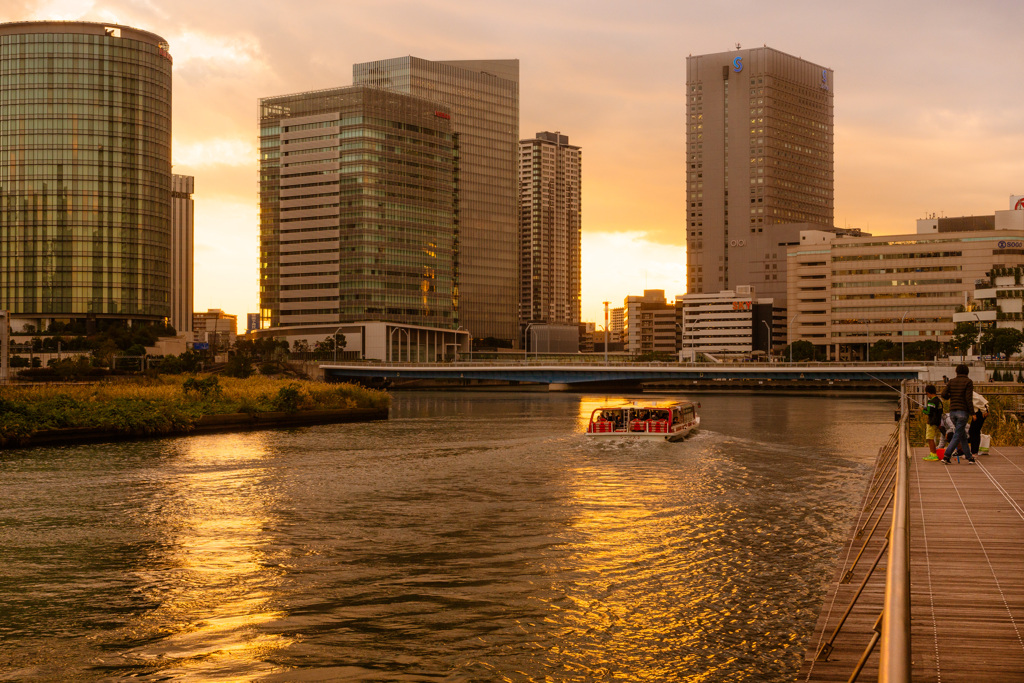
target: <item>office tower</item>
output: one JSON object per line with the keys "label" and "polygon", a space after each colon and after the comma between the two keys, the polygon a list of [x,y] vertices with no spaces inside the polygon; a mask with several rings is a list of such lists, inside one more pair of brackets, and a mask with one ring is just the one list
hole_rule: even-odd
{"label": "office tower", "polygon": [[44,330],[53,320],[115,319],[161,321],[170,315],[171,207],[171,59],[166,41],[154,34],[122,26],[79,22],[25,22],[0,25],[0,189],[0,309],[9,309],[16,332],[28,325]]}
{"label": "office tower", "polygon": [[744,285],[756,287],[759,295],[785,301],[786,247],[799,243],[799,230],[833,227],[833,71],[770,48],[743,49],[687,58],[686,162],[687,180],[687,293],[712,293]]}
{"label": "office tower", "polygon": [[194,189],[194,177],[175,174],[172,177],[171,210],[172,244],[171,253],[171,307],[170,322],[178,333],[191,333],[192,327],[194,288],[194,203],[192,196]]}
{"label": "office tower", "polygon": [[361,85],[260,99],[260,293],[263,328],[377,320],[453,329],[457,325],[453,283],[456,157],[456,140],[447,109],[431,101]]}
{"label": "office tower", "polygon": [[581,149],[569,144],[568,136],[549,132],[539,132],[535,138],[521,141],[519,162],[521,255],[520,274],[520,324],[524,331],[529,323],[541,323],[551,325],[578,325],[580,320],[581,248]]}
{"label": "office tower", "polygon": [[478,339],[490,337],[514,344],[517,338],[518,264],[518,218],[519,60],[429,61],[412,56],[353,65],[354,83],[393,89],[440,103],[450,110],[452,130],[459,135],[459,199],[457,267],[460,325]]}

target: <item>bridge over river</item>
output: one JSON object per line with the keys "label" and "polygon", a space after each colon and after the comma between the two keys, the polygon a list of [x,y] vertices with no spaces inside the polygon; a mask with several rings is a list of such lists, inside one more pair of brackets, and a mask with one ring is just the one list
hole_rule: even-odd
{"label": "bridge over river", "polygon": [[893,384],[905,379],[923,379],[936,370],[925,365],[817,363],[723,363],[719,364],[669,363],[557,363],[540,361],[502,362],[473,361],[445,363],[321,363],[320,368],[327,380],[456,380],[499,381],[548,384],[553,389],[590,384],[638,384],[652,382],[734,380],[757,380],[854,381]]}

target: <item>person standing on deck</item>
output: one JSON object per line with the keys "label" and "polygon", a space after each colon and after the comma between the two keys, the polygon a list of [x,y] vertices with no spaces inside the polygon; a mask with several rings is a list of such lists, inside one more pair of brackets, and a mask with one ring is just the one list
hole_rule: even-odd
{"label": "person standing on deck", "polygon": [[955,432],[953,438],[947,446],[943,460],[943,464],[949,464],[952,456],[958,446],[964,453],[968,463],[975,463],[975,458],[971,455],[967,434],[965,429],[970,415],[973,411],[973,397],[974,391],[973,382],[969,376],[969,369],[965,364],[961,364],[956,367],[956,376],[946,385],[941,398],[950,400],[950,408],[949,413],[955,427]]}
{"label": "person standing on deck", "polygon": [[972,406],[973,416],[969,429],[969,442],[972,455],[977,456],[979,451],[982,427],[989,412],[989,405],[987,400],[979,393],[973,392]]}
{"label": "person standing on deck", "polygon": [[942,402],[937,395],[936,387],[930,384],[925,387],[927,399],[924,409],[927,419],[926,437],[929,449],[929,454],[923,459],[933,461],[937,461],[936,442],[940,440],[940,432],[943,415],[943,407]]}

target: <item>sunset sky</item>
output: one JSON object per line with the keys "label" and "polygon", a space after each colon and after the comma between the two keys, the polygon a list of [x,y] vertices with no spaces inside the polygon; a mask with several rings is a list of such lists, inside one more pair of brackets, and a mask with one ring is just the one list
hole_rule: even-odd
{"label": "sunset sky", "polygon": [[352,63],[409,55],[435,60],[510,58],[520,59],[520,138],[545,130],[560,131],[583,149],[583,319],[600,320],[603,299],[620,306],[625,295],[663,288],[669,298],[685,292],[684,86],[686,56],[766,45],[835,70],[835,224],[882,234],[914,232],[915,220],[931,213],[950,216],[984,214],[1007,208],[1009,195],[1024,192],[1024,91],[1022,87],[1024,4],[1016,0],[842,3],[657,0],[519,0],[515,1],[399,0],[268,2],[264,0],[3,0],[0,21],[73,20],[119,23],[154,32],[167,40],[174,59],[174,172],[195,176],[195,309],[221,308],[240,317],[258,309],[257,100],[262,97],[351,84]]}

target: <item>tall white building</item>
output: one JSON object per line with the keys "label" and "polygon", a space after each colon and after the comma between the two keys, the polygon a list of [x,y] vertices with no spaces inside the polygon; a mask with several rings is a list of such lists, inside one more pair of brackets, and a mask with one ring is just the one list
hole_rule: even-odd
{"label": "tall white building", "polygon": [[528,324],[576,325],[580,322],[581,255],[581,148],[569,144],[568,136],[549,132],[538,132],[535,138],[519,141],[520,233],[520,325],[525,330]]}

